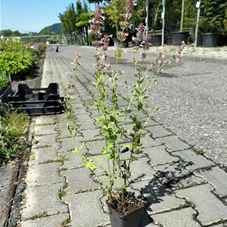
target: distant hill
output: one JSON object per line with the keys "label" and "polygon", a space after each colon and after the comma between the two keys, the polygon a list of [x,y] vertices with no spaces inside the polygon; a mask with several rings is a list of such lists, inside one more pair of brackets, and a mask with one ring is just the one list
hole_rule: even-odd
{"label": "distant hill", "polygon": [[40,33],[44,32],[42,31],[48,28],[50,28],[52,34],[53,33],[57,33],[61,32],[61,23],[57,23],[53,24],[49,26],[47,26],[40,31],[39,33]]}

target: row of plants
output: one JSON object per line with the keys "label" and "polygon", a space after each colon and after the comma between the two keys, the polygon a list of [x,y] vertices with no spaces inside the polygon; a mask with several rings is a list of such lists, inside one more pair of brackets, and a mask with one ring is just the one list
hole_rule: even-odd
{"label": "row of plants", "polygon": [[25,136],[27,127],[28,129],[29,120],[28,116],[25,116],[24,114],[16,112],[10,112],[6,106],[1,105],[0,108],[0,166],[6,163],[10,160],[17,158],[18,158],[23,154],[25,150],[28,145]]}
{"label": "row of plants", "polygon": [[[196,3],[199,1],[195,0],[167,0],[163,1],[159,0],[149,0],[149,11],[148,24],[149,28],[148,32],[154,36],[158,30],[162,30],[162,19],[161,17],[163,9],[162,3],[165,2],[165,32],[166,38],[171,35],[172,32],[188,32],[185,38],[192,42],[194,42],[197,13]],[[217,33],[224,37],[227,35],[227,4],[226,0],[218,0],[216,1],[208,0],[201,1],[199,27],[200,34],[206,32],[213,33]],[[75,33],[83,36],[83,30],[88,31],[90,18],[87,5],[85,4],[83,8],[79,0],[76,2],[76,6],[70,5],[64,13],[59,16],[64,34],[70,34],[70,36]],[[116,31],[121,27],[119,23],[124,6],[124,1],[116,0],[111,1],[89,0],[89,3],[105,3],[102,12],[102,16],[106,18],[102,23],[106,34],[116,34]],[[132,25],[128,30],[129,33],[135,35],[136,31],[135,29],[140,22],[146,22],[146,1],[140,0],[133,1],[134,7],[130,21]],[[85,37],[89,37],[86,33]]]}
{"label": "row of plants", "polygon": [[3,81],[0,84],[0,87],[4,86],[9,77],[9,76],[14,77],[18,75],[21,76],[22,74],[25,79],[25,75],[29,75],[36,62],[40,57],[44,55],[46,49],[46,45],[45,44],[41,44],[37,45],[37,48],[32,48],[28,45],[21,41],[20,39],[16,38],[7,39],[1,38],[0,41],[0,82]]}

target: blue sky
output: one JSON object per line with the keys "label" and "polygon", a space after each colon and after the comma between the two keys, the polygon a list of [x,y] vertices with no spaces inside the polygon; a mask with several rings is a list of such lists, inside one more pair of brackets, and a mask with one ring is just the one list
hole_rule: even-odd
{"label": "blue sky", "polygon": [[14,31],[17,30],[24,33],[32,31],[34,32],[38,32],[45,27],[56,23],[60,22],[58,18],[59,13],[63,13],[66,9],[69,4],[74,3],[74,5],[76,1],[70,0],[0,0],[0,30],[6,29],[10,29]]}

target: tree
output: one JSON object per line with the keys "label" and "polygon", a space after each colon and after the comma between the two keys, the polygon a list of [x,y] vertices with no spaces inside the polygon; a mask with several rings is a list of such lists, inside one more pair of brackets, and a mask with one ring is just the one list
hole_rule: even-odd
{"label": "tree", "polygon": [[6,30],[1,30],[0,34],[2,35],[0,36],[8,37],[13,35],[13,31],[9,29],[4,29]]}
{"label": "tree", "polygon": [[85,2],[83,6],[79,0],[76,3],[76,16],[77,14],[76,23],[76,27],[78,32],[79,30],[79,33],[83,34],[83,38],[85,36],[87,44],[88,42],[88,30],[90,17],[90,13],[89,13],[87,4]]}
{"label": "tree", "polygon": [[42,36],[43,35],[50,35],[51,34],[51,30],[50,27],[47,27],[45,28],[41,31]]}
{"label": "tree", "polygon": [[201,3],[200,23],[200,27],[202,31],[207,32],[215,32],[224,33],[225,31],[225,24],[224,24],[227,19],[226,10],[227,12],[227,1],[225,0],[214,0],[216,1],[210,0],[203,0]]}
{"label": "tree", "polygon": [[76,13],[73,2],[72,4],[71,4],[67,7],[65,12],[61,14],[60,12],[59,16],[60,22],[61,22],[62,32],[65,36],[69,38],[71,44],[72,40],[72,37],[74,33],[76,30]]}

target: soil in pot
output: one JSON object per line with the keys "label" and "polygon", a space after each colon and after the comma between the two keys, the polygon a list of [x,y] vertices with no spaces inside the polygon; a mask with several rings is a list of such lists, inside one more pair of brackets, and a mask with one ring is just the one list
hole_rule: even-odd
{"label": "soil in pot", "polygon": [[113,227],[138,227],[140,222],[140,218],[144,212],[144,205],[141,201],[137,200],[134,196],[129,194],[125,199],[123,203],[115,201],[107,200],[107,204],[109,209],[109,213],[111,225]]}

